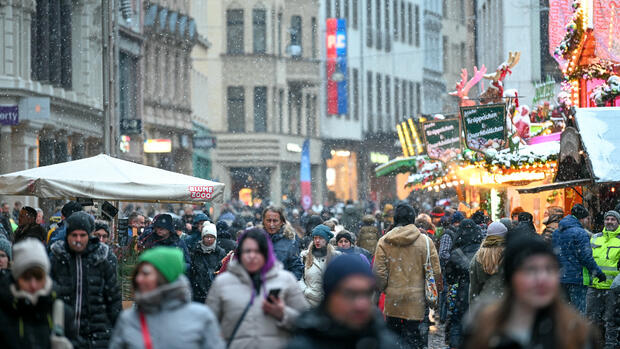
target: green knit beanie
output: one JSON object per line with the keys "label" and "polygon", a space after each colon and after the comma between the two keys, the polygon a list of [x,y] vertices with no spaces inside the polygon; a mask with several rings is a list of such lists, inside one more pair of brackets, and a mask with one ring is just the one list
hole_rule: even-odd
{"label": "green knit beanie", "polygon": [[139,256],[138,263],[147,262],[153,265],[163,276],[167,281],[171,283],[177,280],[180,275],[184,273],[185,265],[183,253],[180,249],[172,247],[156,247],[146,251]]}

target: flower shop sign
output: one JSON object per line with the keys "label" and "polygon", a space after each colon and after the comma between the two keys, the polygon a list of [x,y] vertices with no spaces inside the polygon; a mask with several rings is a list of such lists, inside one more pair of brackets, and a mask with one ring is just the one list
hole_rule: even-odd
{"label": "flower shop sign", "polygon": [[422,128],[424,132],[424,140],[428,157],[437,160],[447,163],[456,158],[460,153],[460,135],[461,133],[460,122],[458,118],[453,119],[439,120],[431,120],[423,122]]}
{"label": "flower shop sign", "polygon": [[465,132],[465,137],[467,148],[484,153],[490,149],[500,150],[506,147],[506,109],[505,104],[490,104],[485,105],[460,107],[461,115]]}

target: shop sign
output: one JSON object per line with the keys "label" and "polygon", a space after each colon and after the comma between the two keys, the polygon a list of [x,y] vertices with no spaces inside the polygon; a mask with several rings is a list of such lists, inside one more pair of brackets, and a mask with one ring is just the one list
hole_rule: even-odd
{"label": "shop sign", "polygon": [[131,140],[129,136],[125,135],[121,135],[120,140],[119,146],[119,150],[123,153],[128,153],[130,150],[130,142]]}
{"label": "shop sign", "polygon": [[142,120],[138,119],[120,119],[120,130],[121,134],[131,135],[134,134],[141,134],[142,132]]}
{"label": "shop sign", "polygon": [[287,151],[295,153],[301,153],[302,151],[302,147],[295,143],[287,143],[286,147]]}
{"label": "shop sign", "polygon": [[426,148],[427,155],[432,159],[439,160],[445,163],[449,162],[455,158],[460,154],[460,136],[461,132],[459,118],[454,119],[438,120],[431,120],[423,122],[422,126]]}
{"label": "shop sign", "polygon": [[193,148],[196,149],[208,149],[215,148],[216,146],[216,138],[212,136],[194,136],[193,139]]}
{"label": "shop sign", "polygon": [[18,109],[18,105],[10,106],[3,105],[5,106],[0,106],[0,125],[5,126],[16,126],[19,122]]}
{"label": "shop sign", "polygon": [[506,108],[504,104],[488,104],[490,105],[468,106],[464,106],[460,107],[461,114],[465,131],[465,137],[467,148],[484,153],[491,149],[499,150],[505,148],[506,142]]}
{"label": "shop sign", "polygon": [[378,164],[383,164],[389,162],[389,155],[387,154],[376,152],[370,152],[370,159],[371,163]]}
{"label": "shop sign", "polygon": [[528,182],[544,180],[546,176],[545,172],[527,172],[515,172],[507,174],[498,174],[483,172],[478,175],[473,175],[470,177],[469,184],[473,186],[482,185],[491,185],[496,184],[515,183]]}
{"label": "shop sign", "polygon": [[540,101],[550,101],[554,98],[555,82],[550,76],[547,76],[546,81],[544,82],[534,84],[535,91],[535,95],[533,99],[533,105],[537,105]]}
{"label": "shop sign", "polygon": [[170,139],[148,139],[144,141],[144,153],[170,153],[172,149],[172,143]]}

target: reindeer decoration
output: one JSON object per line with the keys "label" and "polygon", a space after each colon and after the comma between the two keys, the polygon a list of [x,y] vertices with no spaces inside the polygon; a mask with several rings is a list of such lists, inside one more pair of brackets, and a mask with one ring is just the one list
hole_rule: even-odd
{"label": "reindeer decoration", "polygon": [[501,64],[494,73],[487,74],[483,75],[485,79],[491,80],[490,86],[479,96],[480,104],[497,103],[501,103],[504,96],[503,80],[505,79],[507,75],[512,73],[511,69],[519,62],[520,56],[520,52],[509,52],[508,60]]}
{"label": "reindeer decoration", "polygon": [[468,73],[466,69],[461,69],[461,81],[456,83],[456,91],[450,92],[450,95],[459,97],[459,106],[471,106],[475,105],[475,102],[469,99],[468,95],[471,88],[477,84],[483,77],[486,72],[486,68],[483,64],[480,70],[474,67],[474,75],[471,80],[467,81]]}

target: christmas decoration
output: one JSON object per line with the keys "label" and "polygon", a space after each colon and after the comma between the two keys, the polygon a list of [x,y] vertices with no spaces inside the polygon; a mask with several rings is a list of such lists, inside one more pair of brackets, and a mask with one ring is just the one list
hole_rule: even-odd
{"label": "christmas decoration", "polygon": [[555,54],[557,57],[561,57],[567,60],[571,58],[573,51],[577,49],[584,35],[584,26],[583,22],[584,14],[579,1],[575,0],[573,3],[574,12],[571,21],[567,24],[566,29],[567,31],[559,46],[555,49]]}
{"label": "christmas decoration", "polygon": [[582,78],[587,80],[596,78],[603,79],[607,79],[614,74],[614,70],[615,66],[613,62],[604,60],[598,60],[600,62],[585,66],[579,66],[571,72],[565,74],[565,80],[571,80],[578,79]]}
{"label": "christmas decoration", "polygon": [[471,88],[477,84],[483,77],[487,71],[485,66],[483,64],[479,71],[475,65],[474,68],[474,76],[467,82],[468,74],[466,69],[461,69],[461,81],[456,84],[456,91],[450,92],[450,95],[459,97],[460,100],[459,105],[462,106],[471,106],[475,105],[475,102],[469,99],[468,95]]}
{"label": "christmas decoration", "polygon": [[608,77],[607,82],[595,88],[592,93],[590,97],[594,100],[597,105],[604,105],[606,102],[611,101],[620,96],[620,77],[615,75]]}
{"label": "christmas decoration", "polygon": [[481,104],[496,103],[501,103],[504,94],[503,81],[507,75],[512,73],[511,69],[519,62],[520,56],[520,52],[509,52],[509,56],[508,60],[504,62],[497,68],[495,73],[485,74],[483,78],[491,80],[491,84],[487,90],[479,96]]}

